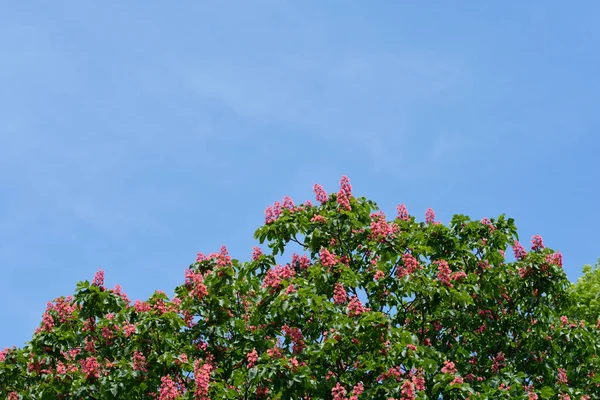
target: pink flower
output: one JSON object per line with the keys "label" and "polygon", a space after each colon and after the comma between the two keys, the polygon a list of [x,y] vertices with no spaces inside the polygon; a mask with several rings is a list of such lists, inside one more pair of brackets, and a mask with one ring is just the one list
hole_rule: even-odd
{"label": "pink flower", "polygon": [[260,257],[262,254],[262,252],[260,248],[256,246],[253,247],[252,259],[253,261],[257,261]]}
{"label": "pink flower", "polygon": [[333,400],[346,400],[345,396],[346,394],[346,389],[338,382],[334,388],[333,387],[331,393],[333,397]]}
{"label": "pink flower", "polygon": [[562,268],[563,264],[563,258],[562,253],[558,252],[556,252],[552,254],[547,254],[545,260],[550,264],[552,264]]}
{"label": "pink flower", "polygon": [[316,194],[316,200],[320,202],[322,204],[326,203],[328,198],[327,194],[324,190],[322,186],[318,184],[315,184],[313,189],[315,194]]}
{"label": "pink flower", "polygon": [[301,256],[295,253],[293,253],[292,258],[292,266],[295,268],[300,268],[301,270],[305,270],[309,267],[311,262],[307,255],[303,255]]}
{"label": "pink flower", "polygon": [[256,365],[256,364],[258,361],[258,354],[255,348],[254,349],[246,355],[248,363],[247,368],[251,368]]}
{"label": "pink flower", "polygon": [[334,296],[333,296],[335,305],[336,304],[345,304],[347,301],[347,294],[342,283],[336,283],[334,289]]}
{"label": "pink flower", "polygon": [[409,380],[405,380],[402,386],[401,396],[401,400],[414,400],[415,398],[415,391],[414,384]]}
{"label": "pink flower", "polygon": [[263,280],[262,287],[267,288],[278,289],[282,287],[282,280],[288,279],[293,277],[297,274],[288,263],[284,266],[278,265],[270,269],[267,274]]}
{"label": "pink flower", "polygon": [[426,212],[426,222],[427,224],[431,224],[435,223],[435,212],[432,208],[428,208]]}
{"label": "pink flower", "polygon": [[514,255],[517,260],[522,260],[527,254],[527,253],[523,246],[516,240],[515,239],[513,246]]}
{"label": "pink flower", "polygon": [[352,391],[353,395],[358,396],[360,396],[364,391],[364,386],[362,382],[359,382],[359,383],[355,385]]}
{"label": "pink flower", "polygon": [[286,209],[293,211],[295,209],[295,205],[293,201],[290,196],[285,196],[283,200],[283,208]]}
{"label": "pink flower", "polygon": [[454,378],[454,380],[450,383],[451,387],[453,385],[462,385],[464,382],[463,378],[459,376],[458,376]]}
{"label": "pink flower", "polygon": [[176,400],[180,393],[175,383],[170,376],[162,376],[161,379],[161,385],[159,389],[159,400]]}
{"label": "pink flower", "polygon": [[444,366],[441,370],[442,373],[453,374],[455,374],[457,371],[454,363],[450,361],[446,360],[448,361],[444,361]]}
{"label": "pink flower", "polygon": [[136,332],[136,326],[133,324],[129,323],[125,323],[124,326],[123,330],[125,334],[126,337],[128,338],[133,334]]}
{"label": "pink flower", "polygon": [[378,281],[385,277],[385,273],[381,270],[377,270],[374,276],[374,278],[377,282]]}
{"label": "pink flower", "polygon": [[488,218],[484,218],[481,220],[481,224],[485,225],[489,227],[491,231],[494,231],[496,229],[491,222],[492,221]]}
{"label": "pink flower", "polygon": [[407,208],[404,203],[399,205],[398,205],[396,209],[397,209],[397,218],[401,220],[408,221],[410,218]]}
{"label": "pink flower", "polygon": [[104,284],[104,271],[100,269],[98,269],[98,270],[95,274],[92,284],[98,286],[103,286]]}
{"label": "pink flower", "polygon": [[348,195],[343,191],[341,189],[338,193],[337,199],[337,203],[339,204],[342,209],[349,211],[351,210],[351,207]]}
{"label": "pink flower", "polygon": [[346,196],[351,197],[352,195],[352,187],[349,180],[347,176],[343,175],[345,176],[342,176],[340,182],[341,190]]}
{"label": "pink flower", "polygon": [[534,235],[531,240],[532,245],[531,250],[536,251],[544,248],[542,237],[539,235]]}
{"label": "pink flower", "polygon": [[141,352],[137,351],[134,351],[133,356],[133,370],[135,371],[137,370],[143,372],[147,372],[146,364],[146,360],[144,356]]}
{"label": "pink flower", "polygon": [[19,399],[19,395],[15,392],[14,391],[9,393],[8,400],[17,400]]}
{"label": "pink flower", "polygon": [[324,223],[326,222],[326,218],[320,215],[316,214],[311,218],[311,222],[320,223]]}
{"label": "pink flower", "polygon": [[335,266],[337,262],[335,256],[326,248],[322,248],[319,254],[319,257],[321,262],[323,266],[331,268]]}
{"label": "pink flower", "polygon": [[451,271],[447,262],[447,261],[443,260],[439,260],[435,262],[438,266],[438,272],[437,276],[440,282],[444,285],[448,287],[452,288],[453,286],[451,282]]}
{"label": "pink flower", "polygon": [[140,301],[141,300],[136,300],[134,304],[134,308],[136,312],[140,313],[145,312],[147,312],[151,310],[151,306],[148,303]]}
{"label": "pink flower", "polygon": [[86,375],[86,379],[95,378],[100,378],[99,366],[100,368],[99,363],[97,359],[93,357],[88,357],[85,359],[80,361],[81,367],[81,371]]}
{"label": "pink flower", "polygon": [[282,331],[285,335],[289,337],[292,342],[293,346],[292,350],[294,354],[298,354],[305,349],[306,345],[305,346],[304,338],[299,328],[296,327],[292,328],[287,325],[283,325]]}
{"label": "pink flower", "polygon": [[185,274],[185,284],[188,289],[190,294],[193,298],[197,300],[201,300],[208,295],[208,290],[206,286],[203,282],[203,277],[202,273],[194,271],[190,269],[186,269]]}
{"label": "pink flower", "polygon": [[567,375],[565,370],[561,368],[558,368],[558,382],[562,384],[567,384],[568,382]]}
{"label": "pink flower", "polygon": [[357,296],[353,296],[350,301],[348,307],[348,316],[358,316],[363,313],[366,312],[370,311],[370,309],[363,306],[362,302],[359,300]]}
{"label": "pink flower", "polygon": [[209,362],[201,363],[201,360],[197,360],[194,366],[194,376],[196,384],[196,388],[195,395],[197,400],[211,400],[208,396],[210,380],[210,375],[213,369],[213,367]]}

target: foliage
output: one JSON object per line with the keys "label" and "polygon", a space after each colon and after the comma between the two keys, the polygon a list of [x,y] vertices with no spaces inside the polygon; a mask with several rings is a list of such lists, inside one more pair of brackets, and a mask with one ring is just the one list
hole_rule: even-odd
{"label": "foliage", "polygon": [[583,276],[579,278],[577,282],[571,286],[570,291],[571,300],[569,306],[568,314],[585,321],[589,324],[597,324],[600,319],[600,258],[594,266],[588,265],[583,266]]}
{"label": "foliage", "polygon": [[[297,207],[289,197],[266,208],[266,224],[256,231],[255,237],[270,250],[255,249],[249,262],[232,260],[224,246],[218,254],[202,255],[185,272],[185,280],[171,299],[157,291],[148,301],[131,303],[120,287],[105,289],[103,272],[99,271],[92,282],[79,282],[75,295],[50,302],[30,343],[20,349],[7,349],[0,355],[0,392],[10,399],[84,398],[89,399],[323,399],[346,400],[371,399],[587,399],[600,397],[597,329],[557,312],[569,307],[569,283],[562,269],[562,256],[545,247],[537,235],[529,253],[519,244],[514,220],[504,217],[474,221],[463,215],[454,216],[448,226],[436,222],[433,210],[427,212],[425,222],[419,222],[400,205],[397,217],[389,222],[373,201],[353,196],[349,181],[343,176],[340,192],[327,195],[319,185],[314,185],[319,205],[308,202]],[[516,257],[514,262],[506,261],[504,253],[512,245]],[[276,260],[286,257],[289,263],[280,266]]]}

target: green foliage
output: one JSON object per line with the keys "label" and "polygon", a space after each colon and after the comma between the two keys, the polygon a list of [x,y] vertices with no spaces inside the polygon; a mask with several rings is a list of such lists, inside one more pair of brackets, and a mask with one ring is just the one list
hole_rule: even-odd
{"label": "green foliage", "polygon": [[589,324],[597,324],[600,319],[600,258],[594,266],[588,265],[583,266],[583,276],[579,278],[577,282],[571,286],[569,292],[571,300],[568,314],[578,319],[585,321]]}
{"label": "green foliage", "polygon": [[[32,340],[24,348],[4,350],[0,359],[0,393],[11,399],[91,398],[96,399],[393,399],[513,399],[600,398],[599,343],[596,326],[578,322],[588,317],[577,310],[587,300],[571,287],[562,269],[562,256],[541,244],[509,263],[503,253],[513,245],[519,248],[514,220],[503,216],[478,222],[457,214],[447,226],[432,221],[420,222],[400,210],[397,218],[389,221],[373,201],[352,196],[348,180],[342,179],[342,190],[329,196],[321,195],[322,204],[294,206],[289,198],[267,210],[267,223],[256,231],[255,237],[272,251],[263,254],[256,249],[250,262],[231,260],[225,248],[208,256],[200,255],[185,273],[185,282],[176,288],[173,299],[158,291],[145,302],[131,304],[119,288],[105,289],[100,271],[92,283],[80,282],[73,298],[58,298],[48,308]],[[276,265],[276,257],[288,257],[288,264]],[[597,280],[597,269],[588,272]],[[575,310],[563,316],[562,310]],[[300,254],[289,254],[295,247]]]}

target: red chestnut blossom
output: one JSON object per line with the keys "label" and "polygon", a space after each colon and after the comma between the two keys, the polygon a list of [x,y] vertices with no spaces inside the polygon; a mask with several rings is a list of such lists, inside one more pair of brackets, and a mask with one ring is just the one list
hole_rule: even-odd
{"label": "red chestnut blossom", "polygon": [[332,390],[331,393],[333,397],[333,400],[347,400],[345,396],[346,396],[346,389],[338,382]]}
{"label": "red chestnut blossom", "polygon": [[204,283],[204,279],[203,275],[199,272],[195,272],[188,268],[185,272],[185,280],[186,285],[190,290],[190,295],[197,300],[201,300],[208,295],[208,289]]}
{"label": "red chestnut blossom", "polygon": [[335,305],[336,304],[345,304],[347,301],[347,294],[342,283],[336,283],[334,289],[334,296],[333,296]]}
{"label": "red chestnut blossom", "polygon": [[321,185],[317,184],[315,184],[313,189],[315,194],[316,194],[316,200],[323,204],[327,202],[328,198],[327,194],[324,190]]}
{"label": "red chestnut blossom", "polygon": [[282,280],[291,278],[295,276],[295,272],[288,263],[284,266],[278,265],[269,270],[267,274],[263,280],[262,287],[267,288],[277,289],[281,288],[281,284]]}
{"label": "red chestnut blossom", "polygon": [[133,358],[133,370],[135,371],[137,370],[143,372],[147,372],[146,363],[146,359],[142,353],[138,351],[134,351]]}
{"label": "red chestnut blossom", "polygon": [[104,278],[105,274],[103,270],[99,269],[98,270],[95,274],[92,284],[96,286],[103,286],[104,284]]}
{"label": "red chestnut blossom", "polygon": [[246,357],[248,362],[247,367],[249,368],[253,368],[251,367],[255,366],[258,361],[258,354],[255,348],[254,347],[252,351],[248,353]]}
{"label": "red chestnut blossom", "polygon": [[454,363],[450,361],[446,360],[445,362],[444,360],[444,366],[441,370],[442,373],[451,374],[455,374],[457,371]]}
{"label": "red chestnut blossom", "polygon": [[517,260],[522,260],[527,254],[527,253],[523,246],[516,240],[515,239],[513,246],[514,255]]}
{"label": "red chestnut blossom", "polygon": [[426,212],[426,222],[427,224],[431,224],[435,223],[435,212],[432,208],[428,208]]}
{"label": "red chestnut blossom", "polygon": [[285,196],[283,200],[283,208],[286,209],[293,211],[295,209],[295,205],[293,201],[290,196]]}
{"label": "red chestnut blossom", "polygon": [[398,205],[396,209],[397,209],[397,218],[401,220],[407,221],[410,220],[410,217],[406,207],[404,203],[399,205]]}
{"label": "red chestnut blossom", "polygon": [[369,308],[364,307],[362,303],[358,298],[357,296],[353,296],[350,300],[348,307],[348,316],[358,316],[363,313],[369,311]]}
{"label": "red chestnut blossom", "polygon": [[568,381],[566,371],[562,368],[558,368],[558,377],[557,379],[558,383],[563,384],[568,384]]}
{"label": "red chestnut blossom", "polygon": [[175,383],[170,376],[162,376],[161,379],[161,385],[159,389],[159,400],[176,400],[179,395],[181,394],[177,387]]}
{"label": "red chestnut blossom", "polygon": [[452,288],[453,286],[451,282],[451,271],[449,267],[448,262],[444,260],[439,260],[435,262],[438,266],[438,272],[437,276],[440,282],[444,285],[448,287]]}
{"label": "red chestnut blossom", "polygon": [[415,398],[415,391],[414,384],[409,380],[405,380],[402,386],[401,396],[400,400],[414,400]]}
{"label": "red chestnut blossom", "polygon": [[86,379],[97,378],[101,377],[100,376],[99,366],[100,367],[98,360],[94,357],[88,357],[80,362],[82,372],[86,375]]}
{"label": "red chestnut blossom", "polygon": [[256,246],[253,247],[252,259],[253,261],[257,261],[260,257],[262,254],[262,252],[260,248]]}
{"label": "red chestnut blossom", "polygon": [[323,266],[331,268],[334,267],[337,263],[336,259],[334,254],[330,252],[327,248],[322,248],[319,254],[320,260]]}
{"label": "red chestnut blossom", "polygon": [[539,235],[534,235],[531,240],[532,245],[531,250],[534,251],[543,249],[544,247],[543,241],[541,236]]}

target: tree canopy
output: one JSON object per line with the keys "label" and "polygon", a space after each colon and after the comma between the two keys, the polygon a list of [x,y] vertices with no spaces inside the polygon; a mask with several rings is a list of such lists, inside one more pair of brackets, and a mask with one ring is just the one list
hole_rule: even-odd
{"label": "tree canopy", "polygon": [[[6,349],[0,353],[0,392],[7,399],[322,399],[345,400],[374,399],[600,399],[597,312],[583,312],[567,278],[562,268],[562,255],[545,246],[540,236],[533,236],[530,251],[520,245],[514,220],[503,216],[475,220],[456,214],[447,226],[438,222],[432,209],[427,210],[425,221],[418,221],[401,203],[394,218],[388,219],[372,200],[354,196],[348,178],[342,177],[340,190],[328,195],[320,185],[315,185],[316,202],[297,205],[288,196],[266,208],[265,223],[254,235],[264,247],[254,247],[250,260],[243,262],[230,258],[226,247],[207,255],[199,253],[195,262],[182,273],[183,282],[170,297],[158,290],[148,300],[131,302],[120,286],[106,288],[102,270],[92,280],[78,283],[74,295],[49,302],[31,341],[21,348]],[[598,282],[596,269],[588,274]],[[514,261],[504,255],[512,249]]]}

